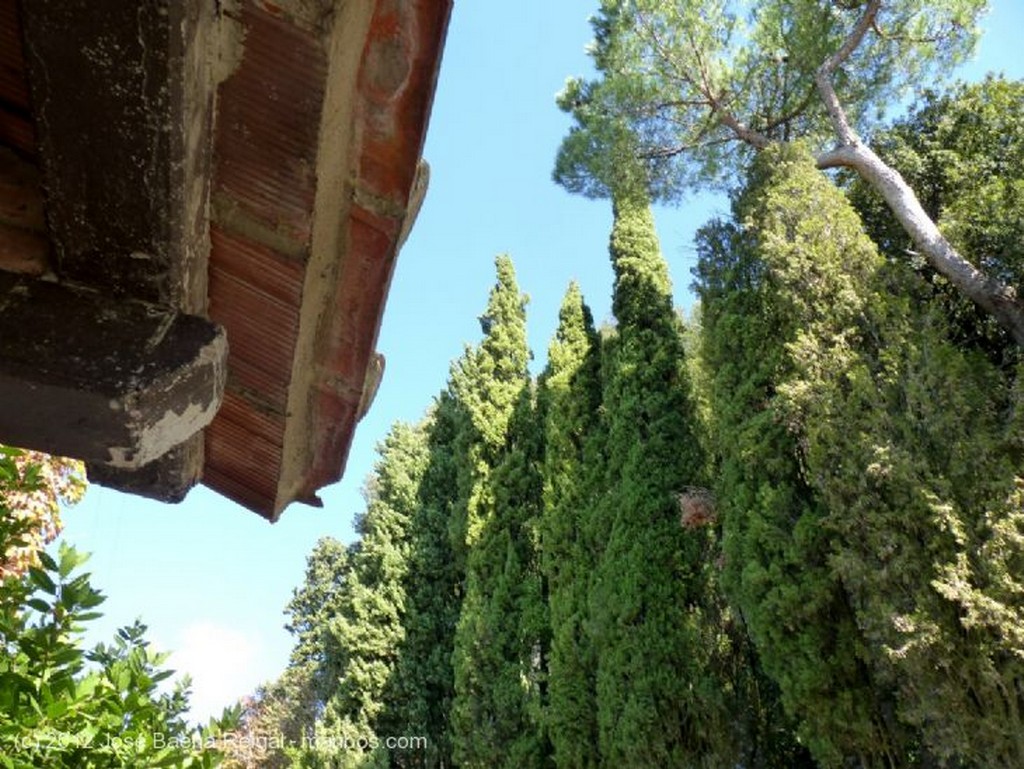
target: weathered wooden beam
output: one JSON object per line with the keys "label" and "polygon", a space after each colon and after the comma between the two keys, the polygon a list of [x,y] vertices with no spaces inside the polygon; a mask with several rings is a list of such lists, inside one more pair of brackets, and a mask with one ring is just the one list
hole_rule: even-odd
{"label": "weathered wooden beam", "polygon": [[123,472],[141,470],[188,440],[212,420],[222,400],[226,375],[227,342],[223,329],[205,319],[144,302],[112,298],[96,291],[0,272],[0,404],[0,442],[82,459]]}
{"label": "weathered wooden beam", "polygon": [[37,169],[9,149],[0,147],[0,270],[22,274],[38,276],[49,271],[49,243],[46,233],[43,201]]}
{"label": "weathered wooden beam", "polygon": [[[32,101],[35,133],[44,192],[53,269],[60,283],[93,288],[119,300],[148,302],[163,318],[207,315],[208,207],[214,91],[212,45],[217,23],[217,4],[207,0],[20,0],[24,50]],[[179,416],[175,430],[180,444],[110,444],[128,453],[106,458],[63,450],[89,460],[90,477],[110,486],[163,499],[178,499],[201,478],[204,442],[197,422]],[[82,407],[101,383],[82,382]],[[132,439],[144,442],[153,436],[143,431]],[[153,445],[168,449],[154,459]],[[144,393],[147,398],[157,397],[158,388]],[[124,328],[126,340],[139,332]],[[129,313],[120,316],[125,323],[135,318]]]}
{"label": "weathered wooden beam", "polygon": [[213,92],[212,76],[207,65],[209,37],[215,23],[214,4],[203,0],[29,0],[22,7],[26,54],[50,232],[59,279],[100,287],[112,294],[140,299],[199,314],[205,313],[208,242],[207,208]]}

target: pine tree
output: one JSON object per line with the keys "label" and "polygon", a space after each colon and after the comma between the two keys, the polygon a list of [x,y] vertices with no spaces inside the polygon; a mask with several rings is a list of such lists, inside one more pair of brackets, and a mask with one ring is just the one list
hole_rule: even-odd
{"label": "pine tree", "polygon": [[[990,75],[980,83],[958,85],[944,92],[924,91],[906,115],[874,136],[879,154],[918,191],[923,206],[958,250],[1010,286],[1019,286],[1024,278],[1024,216],[1021,198],[1024,187],[1024,83]],[[915,245],[889,211],[883,199],[857,178],[848,187],[849,197],[864,222],[866,230],[889,262],[904,262],[922,278],[911,295],[915,301],[941,305],[948,318],[952,340],[965,349],[979,349],[999,365],[1013,365],[1022,355],[1015,342],[993,319],[965,298],[918,255]]]}
{"label": "pine tree", "polygon": [[539,766],[545,752],[539,730],[539,705],[530,702],[537,694],[528,657],[534,646],[522,631],[530,632],[533,622],[523,628],[523,609],[534,602],[529,594],[539,585],[528,530],[540,495],[532,428],[525,318],[525,299],[519,292],[510,258],[502,255],[496,259],[497,280],[481,323],[485,336],[478,349],[468,351],[453,374],[452,389],[468,416],[457,441],[469,462],[461,475],[454,544],[465,548],[466,577],[464,597],[454,643],[455,698],[452,709],[456,760],[462,767]]}
{"label": "pine tree", "polygon": [[592,543],[585,540],[588,513],[593,504],[588,492],[587,473],[599,463],[594,453],[601,396],[599,339],[590,313],[577,284],[572,283],[562,301],[557,332],[549,347],[547,368],[540,381],[539,394],[544,421],[543,510],[540,541],[543,571],[547,584],[552,640],[549,668],[549,703],[546,719],[556,765],[562,769],[589,769],[598,765],[594,650],[588,631],[587,599],[589,580],[595,565]]}
{"label": "pine tree", "polygon": [[681,327],[673,308],[667,265],[661,255],[648,202],[639,196],[620,195],[615,201],[615,219],[610,248],[616,280],[612,303],[619,329],[605,370],[603,400],[608,425],[604,476],[609,488],[595,510],[597,531],[608,532],[589,595],[597,665],[597,708],[602,766],[683,766],[702,762],[709,753],[702,724],[709,715],[701,698],[705,638],[698,607],[704,590],[708,528],[683,529],[677,496],[689,485],[701,483],[704,468],[684,366]]}

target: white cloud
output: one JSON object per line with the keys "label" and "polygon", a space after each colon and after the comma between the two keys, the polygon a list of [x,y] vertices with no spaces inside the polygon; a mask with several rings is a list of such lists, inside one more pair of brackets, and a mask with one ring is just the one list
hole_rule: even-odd
{"label": "white cloud", "polygon": [[176,670],[176,676],[190,675],[192,679],[190,720],[204,723],[212,716],[219,716],[223,708],[236,702],[240,697],[252,693],[264,680],[266,673],[259,664],[262,646],[259,641],[231,628],[209,621],[198,621],[185,626],[166,666]]}

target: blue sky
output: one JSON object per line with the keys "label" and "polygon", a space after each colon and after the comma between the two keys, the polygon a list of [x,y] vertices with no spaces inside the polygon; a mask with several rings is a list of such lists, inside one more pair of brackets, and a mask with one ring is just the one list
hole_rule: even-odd
{"label": "blue sky", "polygon": [[[108,594],[104,617],[90,633],[90,641],[106,640],[116,628],[141,617],[158,647],[176,650],[171,665],[194,676],[194,713],[203,718],[282,670],[291,647],[281,612],[304,573],[306,556],[321,535],[351,541],[353,516],[363,508],[361,488],[374,462],[373,448],[395,420],[416,421],[446,381],[449,363],[480,336],[477,321],[493,279],[494,254],[511,253],[522,289],[529,297],[530,343],[540,361],[554,330],[562,294],[571,278],[579,282],[599,321],[609,316],[612,275],[606,249],[611,217],[608,203],[572,197],[549,181],[554,154],[569,123],[553,102],[566,77],[590,71],[584,48],[591,36],[587,19],[597,3],[526,0],[515,5],[465,0],[455,6],[424,156],[432,163],[431,185],[418,222],[399,259],[378,344],[388,363],[374,407],[358,428],[344,481],[324,491],[324,510],[295,505],[273,526],[202,487],[179,506],[162,505],[92,486],[81,504],[66,512],[64,539],[94,554],[88,565],[96,585]],[[662,244],[676,287],[677,304],[688,306],[693,232],[723,204],[706,197],[656,212]],[[1024,78],[1018,30],[1024,29],[1024,5],[1018,0],[995,0],[977,58],[960,73],[973,80],[991,69]]]}

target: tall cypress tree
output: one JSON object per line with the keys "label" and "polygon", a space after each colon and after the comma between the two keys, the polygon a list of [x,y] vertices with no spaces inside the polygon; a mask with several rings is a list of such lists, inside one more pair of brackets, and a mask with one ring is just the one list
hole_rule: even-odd
{"label": "tall cypress tree", "polygon": [[462,688],[464,710],[455,710],[456,725],[467,729],[471,739],[464,740],[464,766],[501,767],[508,769],[538,769],[549,765],[550,748],[542,723],[542,702],[546,686],[549,628],[537,547],[537,531],[541,499],[540,456],[543,442],[530,387],[523,388],[509,423],[506,446],[490,479],[494,507],[468,557],[467,596],[458,630],[472,641],[464,651],[457,672],[457,682]]}
{"label": "tall cypress tree", "polygon": [[590,312],[576,283],[571,284],[563,300],[557,332],[549,347],[547,367],[539,382],[539,397],[544,420],[543,509],[540,540],[543,571],[547,585],[552,639],[549,666],[549,703],[545,720],[554,751],[555,764],[562,769],[589,769],[598,765],[594,648],[588,631],[587,587],[595,565],[592,544],[584,539],[592,503],[587,483],[588,471],[596,470],[594,453],[601,396],[598,338]]}
{"label": "tall cypress tree", "polygon": [[529,439],[525,434],[510,435],[510,423],[518,405],[521,413],[529,384],[524,298],[519,292],[511,260],[506,256],[496,258],[497,281],[480,324],[485,336],[478,349],[468,351],[453,373],[452,390],[467,415],[456,441],[466,462],[460,473],[459,498],[453,530],[455,548],[464,548],[466,570],[465,591],[454,643],[455,696],[452,711],[455,759],[463,767],[493,767],[515,755],[518,738],[528,720],[528,698],[523,690],[518,622],[519,585],[513,584],[528,567],[518,536],[522,535],[528,507],[499,505],[495,469],[518,444]]}
{"label": "tall cypress tree", "polygon": [[497,282],[490,292],[486,312],[479,318],[484,337],[478,347],[468,349],[453,366],[450,381],[450,391],[459,404],[463,419],[455,438],[455,447],[461,456],[457,485],[458,501],[452,520],[452,539],[459,558],[464,561],[493,509],[493,494],[488,481],[505,446],[508,428],[514,407],[529,380],[528,365],[530,355],[526,339],[525,298],[519,292],[511,259],[505,254],[495,259]]}
{"label": "tall cypress tree", "polygon": [[[850,197],[888,263],[870,289],[876,341],[864,350],[867,365],[854,386],[834,395],[843,416],[815,437],[827,496],[854,514],[846,518],[859,526],[870,510],[872,526],[850,542],[862,546],[857,558],[844,558],[842,571],[873,617],[865,623],[881,650],[882,669],[900,682],[901,714],[924,728],[925,738],[935,752],[975,765],[1010,766],[1022,764],[1021,708],[1011,702],[1020,690],[1020,630],[1024,606],[1012,563],[1020,557],[1021,540],[1013,534],[1021,525],[1019,441],[1021,426],[1019,348],[986,316],[961,298],[925,264],[904,265],[909,241],[870,191],[855,183]],[[1012,285],[1019,285],[1024,271],[1024,219],[1020,203],[1024,182],[1024,84],[991,77],[980,83],[958,86],[945,93],[925,93],[909,114],[878,136],[879,153],[918,190],[929,213],[958,248]],[[892,282],[912,301],[897,302]],[[842,454],[842,466],[829,467]]]}
{"label": "tall cypress tree", "polygon": [[609,489],[597,507],[598,527],[608,533],[590,592],[597,666],[596,688],[602,766],[683,766],[699,763],[708,753],[702,723],[708,714],[700,697],[704,650],[698,605],[704,590],[704,557],[709,539],[707,528],[685,529],[680,524],[678,495],[688,485],[701,483],[704,468],[684,366],[681,324],[674,311],[666,263],[661,255],[648,202],[640,195],[618,195],[610,248],[615,277],[613,306],[619,329],[605,372],[603,400],[607,423],[605,478]]}
{"label": "tall cypress tree", "polygon": [[378,448],[380,458],[367,491],[367,510],[357,523],[360,540],[352,555],[352,574],[346,585],[341,610],[328,629],[332,640],[327,651],[336,655],[337,683],[318,728],[315,755],[330,766],[345,767],[388,766],[389,756],[377,738],[378,720],[383,710],[385,691],[395,671],[404,636],[405,584],[409,553],[409,524],[418,504],[419,486],[428,460],[424,428],[396,423]]}
{"label": "tall cypress tree", "polygon": [[456,450],[456,437],[465,417],[459,404],[446,388],[437,398],[430,415],[427,430],[428,459],[419,490],[416,508],[409,525],[410,552],[405,581],[406,611],[403,618],[404,636],[395,673],[385,691],[385,708],[381,718],[381,731],[386,734],[427,737],[427,749],[392,754],[392,766],[404,769],[439,769],[452,766],[452,735],[450,713],[454,692],[452,657],[455,629],[459,614],[464,575],[458,568],[450,532],[450,525],[457,500],[457,478],[464,459]]}
{"label": "tall cypress tree", "polygon": [[[792,176],[785,195],[772,200],[783,207],[761,205],[766,188],[792,170],[774,155],[760,160],[745,191],[734,203],[735,222],[717,222],[702,229],[698,238],[698,286],[702,316],[701,352],[710,377],[708,389],[713,415],[712,442],[718,463],[716,492],[724,539],[724,587],[741,613],[769,676],[779,684],[785,709],[798,719],[800,734],[822,766],[841,766],[848,757],[857,756],[865,766],[881,766],[894,743],[906,749],[905,736],[890,717],[893,700],[873,684],[850,600],[828,561],[834,546],[824,522],[829,511],[808,480],[799,429],[778,396],[779,387],[798,378],[792,345],[807,318],[796,312],[793,303],[801,298],[778,285],[777,261],[799,259],[805,282],[836,285],[835,259],[870,260],[871,248],[835,194],[822,197]],[[820,316],[830,316],[841,330],[855,310],[832,295],[826,300],[814,293]],[[813,253],[791,238],[798,232],[821,233],[821,240],[834,243],[828,254]],[[800,216],[778,215],[800,202]],[[765,251],[773,249],[777,262]]]}
{"label": "tall cypress tree", "polygon": [[[855,212],[799,149],[773,150],[755,166],[754,185],[743,203],[744,239],[759,263],[762,306],[784,322],[776,334],[775,365],[766,365],[760,415],[735,423],[737,466],[780,469],[779,456],[799,465],[784,487],[804,486],[802,495],[814,502],[788,521],[779,506],[763,504],[784,497],[762,482],[754,495],[737,484],[734,502],[745,492],[753,515],[739,514],[728,527],[748,557],[738,583],[765,661],[803,722],[821,764],[842,767],[854,755],[866,766],[1018,766],[1024,758],[1020,697],[1020,631],[1024,609],[1011,564],[1021,559],[1021,512],[1019,387],[970,343],[967,351],[955,343],[970,321],[957,317],[952,335],[940,304],[926,301],[932,292],[902,264],[887,263],[867,237]],[[767,415],[785,429],[792,446],[765,454]],[[764,356],[769,342],[747,338],[746,346]],[[757,393],[750,383],[721,391]]]}
{"label": "tall cypress tree", "polygon": [[294,590],[292,599],[284,610],[289,619],[285,627],[293,636],[295,644],[291,653],[288,668],[282,678],[301,681],[304,691],[294,697],[293,707],[306,711],[297,716],[303,723],[303,736],[308,739],[312,736],[316,721],[335,692],[339,672],[337,655],[334,650],[330,629],[343,608],[353,575],[353,546],[347,546],[333,537],[322,537],[316,544],[307,559],[307,566],[302,586]]}

